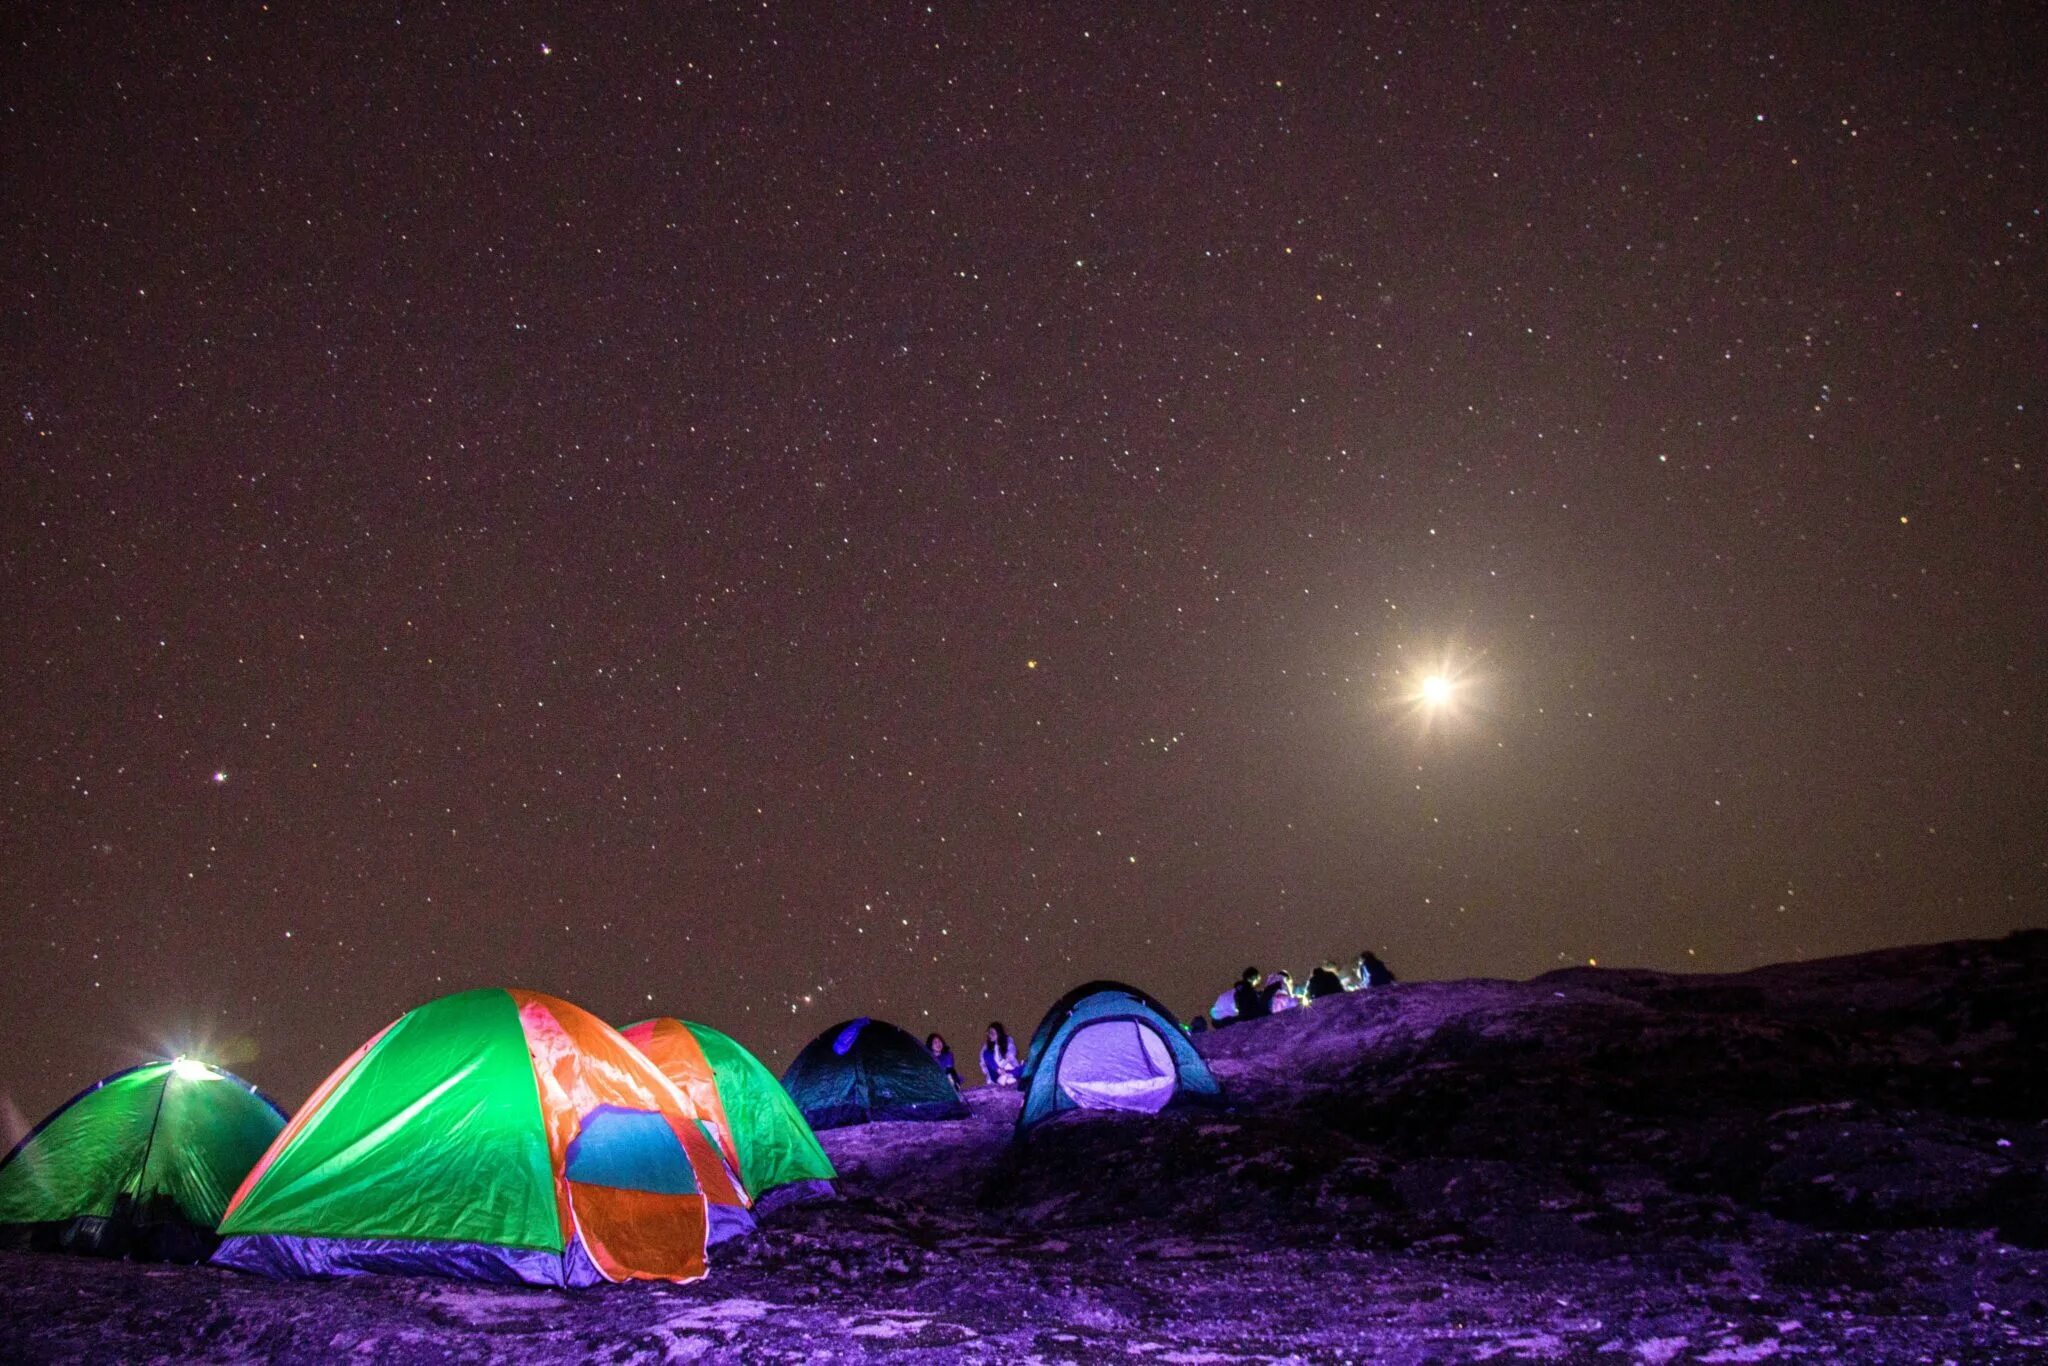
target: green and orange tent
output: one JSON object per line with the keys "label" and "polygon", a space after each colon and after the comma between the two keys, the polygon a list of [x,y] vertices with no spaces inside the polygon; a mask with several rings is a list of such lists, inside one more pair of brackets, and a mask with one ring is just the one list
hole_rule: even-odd
{"label": "green and orange tent", "polygon": [[703,1125],[706,1117],[641,1053],[596,1016],[556,998],[529,991],[492,988],[457,993],[410,1011],[371,1039],[326,1079],[237,1190],[222,1221],[217,1263],[276,1276],[324,1276],[396,1271],[559,1286],[634,1279],[689,1281],[705,1275],[707,1245],[751,1226],[750,1201]]}
{"label": "green and orange tent", "polygon": [[747,1190],[758,1200],[780,1191],[782,1199],[829,1193],[836,1173],[807,1121],[773,1073],[739,1042],[706,1025],[659,1017],[626,1027],[622,1034],[667,1076],[705,1117]]}
{"label": "green and orange tent", "polygon": [[109,1076],[60,1107],[23,1138],[0,1164],[0,1245],[194,1262],[208,1256],[230,1194],[285,1125],[285,1114],[241,1079],[192,1059],[180,1058],[143,1064]]}

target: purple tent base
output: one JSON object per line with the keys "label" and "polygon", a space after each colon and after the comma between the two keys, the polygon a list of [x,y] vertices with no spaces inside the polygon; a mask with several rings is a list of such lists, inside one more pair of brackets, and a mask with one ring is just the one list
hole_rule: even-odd
{"label": "purple tent base", "polygon": [[752,1233],[755,1229],[755,1219],[748,1210],[740,1207],[716,1204],[707,1204],[707,1224],[706,1247],[715,1246],[729,1239]]}
{"label": "purple tent base", "polygon": [[771,1189],[756,1199],[753,1210],[757,1216],[764,1216],[787,1206],[834,1198],[838,1194],[832,1181],[817,1179],[806,1179],[788,1183]]}
{"label": "purple tent base", "polygon": [[211,1259],[214,1264],[280,1279],[345,1277],[368,1274],[428,1275],[507,1284],[575,1288],[601,1284],[604,1280],[579,1240],[573,1238],[561,1252],[489,1244],[399,1239],[349,1239],[274,1234],[233,1236],[224,1240]]}

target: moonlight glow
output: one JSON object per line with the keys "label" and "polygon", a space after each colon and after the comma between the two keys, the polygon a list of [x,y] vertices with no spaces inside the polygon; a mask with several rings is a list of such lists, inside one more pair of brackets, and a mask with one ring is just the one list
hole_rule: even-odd
{"label": "moonlight glow", "polygon": [[1481,680],[1475,669],[1481,654],[1472,655],[1457,647],[1449,647],[1406,674],[1391,701],[1399,715],[1425,734],[1460,727],[1477,710],[1484,710],[1478,686]]}

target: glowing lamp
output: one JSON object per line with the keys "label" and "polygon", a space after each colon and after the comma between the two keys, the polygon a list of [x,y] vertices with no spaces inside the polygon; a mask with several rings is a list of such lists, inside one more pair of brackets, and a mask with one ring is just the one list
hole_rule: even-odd
{"label": "glowing lamp", "polygon": [[206,1081],[219,1079],[220,1074],[203,1062],[182,1056],[173,1059],[171,1066],[173,1075],[182,1080],[189,1081]]}

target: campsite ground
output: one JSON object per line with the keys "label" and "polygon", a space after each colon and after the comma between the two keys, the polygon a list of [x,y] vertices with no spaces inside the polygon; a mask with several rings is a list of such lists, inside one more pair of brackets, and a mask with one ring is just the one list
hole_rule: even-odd
{"label": "campsite ground", "polygon": [[9,1360],[933,1360],[1750,1362],[1768,1360],[2017,1362],[2048,1357],[2048,932],[1991,943],[1939,945],[1711,978],[1578,969],[1523,983],[1429,983],[1358,994],[1202,1040],[1234,1107],[1223,1113],[1066,1117],[1013,1144],[1014,1096],[976,1092],[968,1121],[839,1130],[824,1137],[843,1178],[843,1199],[775,1211],[754,1238],[718,1249],[705,1283],[550,1293],[398,1278],[282,1285],[215,1270],[0,1256],[0,1357]]}

